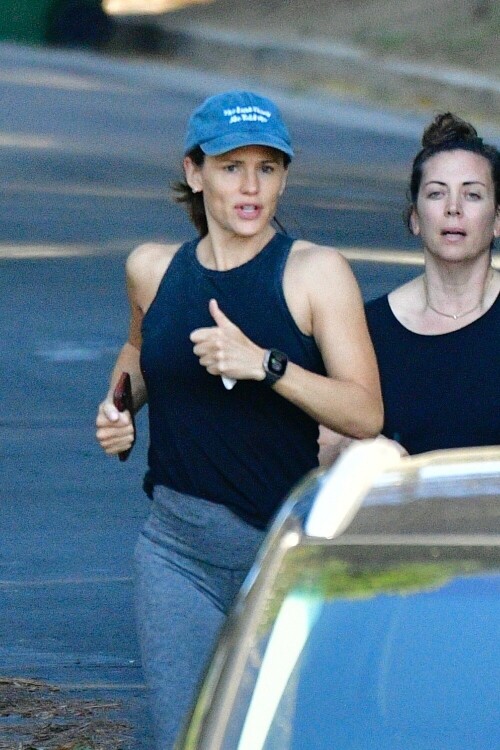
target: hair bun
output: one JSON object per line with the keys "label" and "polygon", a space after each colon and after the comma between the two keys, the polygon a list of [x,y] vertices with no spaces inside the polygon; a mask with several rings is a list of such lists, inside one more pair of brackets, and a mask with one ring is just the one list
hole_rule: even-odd
{"label": "hair bun", "polygon": [[466,141],[478,138],[477,131],[472,125],[450,112],[437,115],[433,121],[424,131],[422,139],[422,147],[426,148],[454,141]]}

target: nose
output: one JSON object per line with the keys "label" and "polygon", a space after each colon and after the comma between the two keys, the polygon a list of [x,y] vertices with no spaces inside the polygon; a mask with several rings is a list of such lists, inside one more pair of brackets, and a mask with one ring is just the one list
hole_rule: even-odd
{"label": "nose", "polygon": [[452,195],[450,194],[447,201],[446,206],[446,214],[449,216],[454,216],[461,215],[462,211],[461,200],[459,195]]}
{"label": "nose", "polygon": [[246,194],[254,194],[258,192],[259,188],[259,179],[256,171],[252,169],[246,169],[243,175],[241,190]]}

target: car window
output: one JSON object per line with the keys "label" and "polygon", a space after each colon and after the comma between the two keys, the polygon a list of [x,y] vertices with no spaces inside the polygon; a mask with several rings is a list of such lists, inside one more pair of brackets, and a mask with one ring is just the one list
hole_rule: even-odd
{"label": "car window", "polygon": [[387,750],[468,750],[500,746],[500,674],[498,654],[500,611],[500,553],[494,544],[460,549],[428,545],[413,546],[409,554],[399,546],[375,545],[360,558],[359,552],[339,545],[330,548],[316,547],[296,549],[286,559],[249,656],[223,747],[227,750],[355,750],[359,748]]}

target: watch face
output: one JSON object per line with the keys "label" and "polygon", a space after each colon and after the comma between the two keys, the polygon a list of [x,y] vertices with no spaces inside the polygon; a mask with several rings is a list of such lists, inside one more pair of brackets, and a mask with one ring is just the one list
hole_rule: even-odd
{"label": "watch face", "polygon": [[269,371],[277,375],[282,375],[286,369],[287,361],[287,356],[284,354],[276,350],[271,350],[267,364]]}

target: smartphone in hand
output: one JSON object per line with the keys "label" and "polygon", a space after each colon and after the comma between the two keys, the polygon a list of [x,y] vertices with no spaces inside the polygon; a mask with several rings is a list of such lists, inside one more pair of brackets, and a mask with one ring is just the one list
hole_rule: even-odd
{"label": "smartphone in hand", "polygon": [[113,392],[113,402],[115,407],[121,412],[128,410],[131,416],[132,424],[134,431],[134,441],[131,447],[125,451],[120,452],[118,455],[120,461],[125,461],[129,456],[135,442],[136,426],[135,428],[133,401],[132,397],[131,380],[128,372],[122,372]]}

